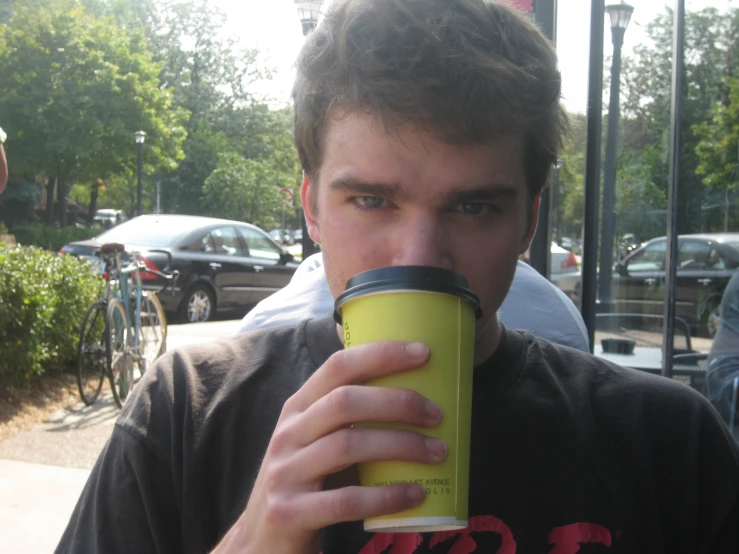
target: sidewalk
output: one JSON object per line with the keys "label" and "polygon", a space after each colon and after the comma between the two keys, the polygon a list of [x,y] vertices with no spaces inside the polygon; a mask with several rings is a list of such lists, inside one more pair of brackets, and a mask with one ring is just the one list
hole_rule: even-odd
{"label": "sidewalk", "polygon": [[18,461],[0,460],[0,552],[32,554],[47,554],[53,552],[67,524],[77,499],[89,475],[88,469],[65,468]]}
{"label": "sidewalk", "polygon": [[[0,443],[0,553],[47,554],[53,552],[62,534],[92,468],[111,432],[118,413],[106,380],[100,398],[91,408],[80,402],[74,406],[56,413],[45,422]],[[189,344],[208,342],[227,337],[236,333],[240,320],[169,326],[168,350]]]}

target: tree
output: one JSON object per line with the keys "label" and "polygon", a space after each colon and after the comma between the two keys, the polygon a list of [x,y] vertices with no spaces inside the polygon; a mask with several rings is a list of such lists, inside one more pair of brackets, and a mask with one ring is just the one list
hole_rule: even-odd
{"label": "tree", "polygon": [[[111,20],[94,18],[75,0],[48,0],[18,3],[9,24],[0,25],[0,110],[7,114],[5,126],[13,140],[11,168],[57,181],[59,199],[65,198],[67,185],[76,180],[91,183],[91,197],[93,205],[99,180],[131,170],[137,161],[132,132],[142,128],[149,136],[144,161],[149,172],[159,168],[173,169],[182,155],[181,145],[185,137],[185,110],[172,108],[172,92],[159,87],[159,67],[153,62],[143,35],[126,33]],[[65,202],[61,202],[60,223],[66,225]]]}
{"label": "tree", "polygon": [[264,160],[249,160],[237,154],[226,154],[221,160],[218,166],[206,180],[203,190],[203,209],[206,214],[237,220],[244,220],[266,229],[277,227],[280,220],[283,207],[280,189],[284,187],[291,187],[294,183],[293,176],[277,170]]}
{"label": "tree", "polygon": [[713,193],[713,197],[716,207],[723,207],[723,226],[716,225],[717,229],[728,231],[733,206],[737,204],[733,201],[739,191],[739,78],[727,78],[729,93],[725,103],[715,103],[712,108],[712,118],[695,126],[694,131],[699,140],[696,149],[698,160],[697,174],[703,177],[703,181]]}
{"label": "tree", "polygon": [[704,182],[711,187],[722,188],[733,183],[736,188],[737,170],[739,166],[739,78],[727,79],[729,93],[724,103],[715,103],[712,107],[712,118],[697,125],[694,130],[700,140],[696,149],[699,162],[697,174],[704,176]]}
{"label": "tree", "polygon": [[561,154],[562,166],[559,177],[560,181],[560,196],[562,220],[562,236],[568,235],[581,238],[584,210],[585,155],[587,135],[587,120],[584,114],[569,114],[571,129],[571,139],[565,145]]}
{"label": "tree", "polygon": [[[702,185],[707,181],[698,174],[699,158],[696,150],[700,138],[695,132],[703,122],[711,120],[713,105],[726,103],[729,91],[727,78],[738,75],[739,45],[736,39],[739,29],[739,9],[734,8],[722,15],[714,8],[707,8],[700,11],[686,13],[685,52],[685,79],[682,133],[681,165],[679,175],[678,233],[685,233],[699,231],[711,225],[701,206],[714,191]],[[665,192],[667,185],[667,133],[670,123],[670,101],[672,62],[672,10],[668,9],[647,26],[650,43],[636,48],[634,57],[624,59],[623,73],[624,156],[630,152],[643,155],[642,162],[653,164],[648,171],[644,166],[639,171],[650,173],[652,182]],[[649,152],[649,148],[660,148],[660,156]],[[620,174],[616,182],[622,182]]]}
{"label": "tree", "polygon": [[170,87],[174,93],[174,105],[184,107],[190,114],[186,126],[188,137],[183,146],[186,158],[176,171],[158,173],[155,178],[163,183],[165,210],[193,214],[201,213],[203,187],[205,180],[217,166],[221,155],[230,152],[240,153],[249,159],[281,154],[270,147],[272,143],[261,130],[270,131],[270,112],[263,100],[254,96],[251,91],[253,82],[269,75],[270,71],[258,65],[258,51],[240,46],[237,39],[223,34],[226,15],[209,0],[162,1],[144,0],[84,0],[99,13],[113,16],[120,25],[128,29],[138,29],[147,37],[161,69],[159,75],[161,86]]}

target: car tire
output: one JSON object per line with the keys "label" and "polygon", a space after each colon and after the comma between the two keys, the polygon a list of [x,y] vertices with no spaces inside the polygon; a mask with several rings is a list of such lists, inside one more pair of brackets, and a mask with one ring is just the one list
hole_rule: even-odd
{"label": "car tire", "polygon": [[180,306],[180,319],[186,323],[198,323],[210,321],[214,318],[216,310],[216,299],[213,290],[207,285],[201,283],[194,285],[188,289],[184,297]]}

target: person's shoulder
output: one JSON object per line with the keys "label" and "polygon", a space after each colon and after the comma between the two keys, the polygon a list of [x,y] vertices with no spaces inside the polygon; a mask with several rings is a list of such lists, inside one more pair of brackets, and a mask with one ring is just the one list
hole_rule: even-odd
{"label": "person's shoulder", "polygon": [[164,354],[149,368],[134,389],[133,397],[125,405],[118,423],[136,434],[146,435],[152,425],[178,425],[188,419],[202,426],[204,421],[213,412],[250,399],[266,391],[274,391],[288,396],[298,389],[335,349],[338,336],[330,321],[308,320],[296,324],[250,331],[208,343],[180,347]]}

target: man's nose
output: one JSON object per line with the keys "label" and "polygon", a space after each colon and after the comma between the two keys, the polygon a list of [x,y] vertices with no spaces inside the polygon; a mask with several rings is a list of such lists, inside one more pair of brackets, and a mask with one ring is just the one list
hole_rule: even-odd
{"label": "man's nose", "polygon": [[443,223],[437,215],[424,213],[415,215],[407,218],[403,225],[399,226],[394,236],[392,265],[397,266],[403,265],[441,267],[447,269],[453,269],[453,261],[449,246],[450,238],[445,231]]}

